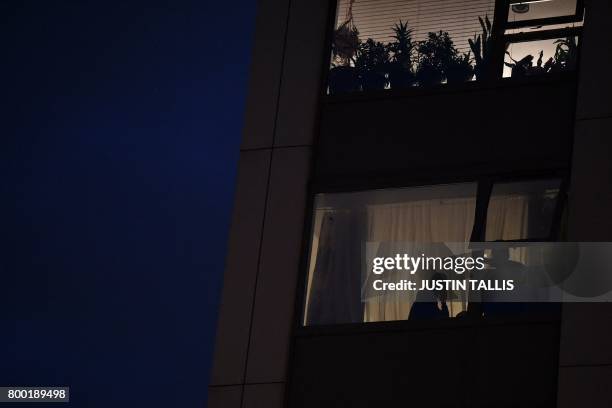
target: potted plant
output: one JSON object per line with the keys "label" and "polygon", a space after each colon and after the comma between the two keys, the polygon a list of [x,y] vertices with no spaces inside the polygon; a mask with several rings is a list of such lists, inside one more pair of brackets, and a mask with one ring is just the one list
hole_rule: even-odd
{"label": "potted plant", "polygon": [[469,81],[473,78],[474,74],[474,69],[472,62],[470,51],[461,55],[457,54],[457,55],[452,56],[445,70],[445,75],[449,84],[456,83],[460,83]]}
{"label": "potted plant", "polygon": [[436,85],[442,83],[445,77],[445,72],[453,59],[457,57],[458,52],[447,32],[439,31],[438,33],[430,32],[427,39],[419,43],[418,47],[419,63],[417,71],[417,79],[420,86],[427,86]]}
{"label": "potted plant", "polygon": [[575,69],[577,64],[578,56],[578,46],[576,37],[569,37],[564,39],[559,39],[554,42],[556,46],[554,61],[550,70],[556,72]]}
{"label": "potted plant", "polygon": [[543,59],[544,53],[542,49],[539,54],[539,57],[536,63],[536,66],[531,67],[528,73],[530,75],[539,75],[549,73],[554,63],[554,60],[551,56],[543,66]]}
{"label": "potted plant", "polygon": [[484,20],[479,16],[479,21],[482,28],[482,33],[472,39],[467,40],[474,56],[475,66],[474,70],[477,80],[487,79],[488,74],[489,76],[492,54],[493,43],[492,36],[492,24],[488,18],[486,15]]}
{"label": "potted plant", "polygon": [[332,62],[329,74],[328,83],[330,94],[338,94],[351,92],[359,90],[359,78],[357,70],[353,65],[359,48],[359,34],[357,28],[353,26],[351,20],[348,20],[335,30],[332,45]]}
{"label": "potted plant", "polygon": [[533,62],[534,56],[530,54],[517,61],[511,55],[507,50],[505,54],[509,57],[512,62],[504,62],[504,65],[511,68],[511,77],[516,78],[523,77],[531,75],[534,70]]}
{"label": "potted plant", "polygon": [[392,29],[394,33],[393,40],[388,46],[391,56],[391,61],[389,65],[389,81],[392,89],[399,89],[411,87],[415,84],[416,78],[412,68],[413,63],[412,58],[415,44],[412,41],[412,30],[408,29],[408,25],[400,20]]}
{"label": "potted plant", "polygon": [[377,90],[381,90],[385,88],[388,83],[388,68],[390,60],[389,55],[389,50],[387,46],[370,38],[366,42],[360,44],[355,63],[355,65],[359,73],[362,88],[364,91]]}

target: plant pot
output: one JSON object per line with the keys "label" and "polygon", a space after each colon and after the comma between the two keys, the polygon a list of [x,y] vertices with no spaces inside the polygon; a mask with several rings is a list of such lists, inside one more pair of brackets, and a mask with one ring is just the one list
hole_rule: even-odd
{"label": "plant pot", "polygon": [[474,68],[475,79],[478,81],[486,80],[488,76],[488,72],[489,68],[487,63],[483,61],[479,64],[477,64]]}
{"label": "plant pot", "polygon": [[333,95],[354,92],[359,90],[359,79],[357,71],[354,67],[346,66],[341,66],[330,69],[328,81],[329,93]]}
{"label": "plant pot", "polygon": [[391,89],[405,89],[414,86],[416,79],[415,75],[411,71],[400,66],[393,66],[389,71],[389,80]]}
{"label": "plant pot", "polygon": [[387,78],[385,73],[380,71],[367,71],[361,75],[361,82],[363,91],[384,90],[388,82]]}
{"label": "plant pot", "polygon": [[448,85],[449,84],[461,83],[470,81],[473,77],[474,73],[473,70],[461,67],[460,68],[447,70],[446,77]]}
{"label": "plant pot", "polygon": [[420,68],[417,74],[417,79],[420,86],[431,86],[440,85],[444,77],[441,71],[437,68],[430,66],[425,66]]}

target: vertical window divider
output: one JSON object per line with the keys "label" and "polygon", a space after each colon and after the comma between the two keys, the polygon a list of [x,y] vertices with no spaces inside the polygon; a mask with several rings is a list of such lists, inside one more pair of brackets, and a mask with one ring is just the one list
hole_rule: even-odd
{"label": "vertical window divider", "polygon": [[493,185],[493,180],[489,178],[485,179],[481,179],[478,184],[477,196],[475,210],[474,224],[470,240],[472,242],[482,242],[485,240],[486,224],[489,203]]}
{"label": "vertical window divider", "polygon": [[493,42],[491,59],[491,63],[489,67],[490,71],[487,78],[494,81],[501,77],[503,71],[506,47],[505,31],[508,20],[508,16],[509,0],[496,0],[493,27],[492,42]]}
{"label": "vertical window divider", "polygon": [[562,222],[563,214],[567,204],[568,199],[569,179],[568,177],[563,177],[559,191],[558,198],[555,207],[552,221],[551,226],[549,241],[558,241],[561,230],[561,226]]}

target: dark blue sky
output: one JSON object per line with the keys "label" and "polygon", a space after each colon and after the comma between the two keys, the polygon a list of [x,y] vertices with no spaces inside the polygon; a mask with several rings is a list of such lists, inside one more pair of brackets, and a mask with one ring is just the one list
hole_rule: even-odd
{"label": "dark blue sky", "polygon": [[73,407],[204,407],[205,403],[240,139],[255,12],[255,0],[241,0],[230,3],[198,1],[19,1],[0,4],[0,47],[2,51],[3,127],[0,152],[2,253],[0,258],[1,296],[0,385],[71,385]]}

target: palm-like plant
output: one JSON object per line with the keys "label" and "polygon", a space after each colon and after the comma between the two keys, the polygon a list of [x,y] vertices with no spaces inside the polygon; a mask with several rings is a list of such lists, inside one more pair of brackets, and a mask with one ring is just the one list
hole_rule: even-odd
{"label": "palm-like plant", "polygon": [[394,34],[393,36],[394,40],[389,45],[389,50],[392,54],[392,58],[393,62],[398,62],[403,68],[407,69],[411,68],[412,55],[414,47],[412,40],[412,34],[413,30],[409,29],[407,22],[403,23],[400,19],[399,23],[396,23],[392,29]]}
{"label": "palm-like plant", "polygon": [[493,41],[492,36],[492,24],[487,15],[486,14],[484,20],[480,17],[478,17],[482,30],[482,34],[475,35],[473,39],[468,40],[471,50],[474,55],[475,67],[475,72],[477,80],[485,79],[489,70],[490,63],[492,56]]}
{"label": "palm-like plant", "polygon": [[392,29],[394,34],[393,36],[394,40],[388,44],[388,49],[390,53],[389,79],[391,83],[391,88],[405,88],[414,85],[414,74],[412,71],[412,59],[415,46],[412,40],[412,30],[408,28],[408,22],[405,23],[400,20]]}

